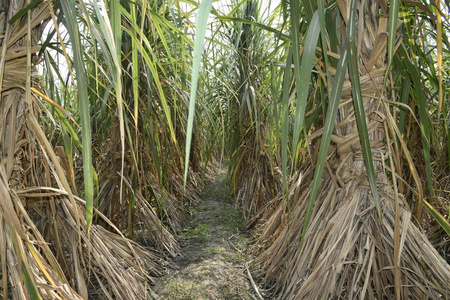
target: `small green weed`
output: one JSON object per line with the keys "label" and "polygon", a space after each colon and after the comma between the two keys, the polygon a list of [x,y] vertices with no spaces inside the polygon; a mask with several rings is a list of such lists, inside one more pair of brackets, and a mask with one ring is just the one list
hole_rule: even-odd
{"label": "small green weed", "polygon": [[202,239],[202,240],[206,239],[206,233],[211,231],[211,229],[206,225],[202,224],[198,224],[195,228],[189,228],[183,229],[183,238],[187,239],[191,239],[195,238]]}
{"label": "small green weed", "polygon": [[187,282],[183,283],[171,282],[166,284],[165,289],[161,295],[163,297],[167,299],[189,300],[193,300],[198,299],[196,295],[195,294],[195,285],[196,284]]}
{"label": "small green weed", "polygon": [[217,212],[217,217],[221,219],[221,223],[226,229],[233,230],[238,228],[243,225],[244,221],[244,219],[241,213],[233,206],[228,205],[223,207]]}
{"label": "small green weed", "polygon": [[198,212],[204,212],[208,211],[208,206],[204,205],[202,205],[195,207],[191,207],[190,210],[191,214],[194,214]]}
{"label": "small green weed", "polygon": [[227,254],[225,248],[221,245],[214,243],[209,247],[207,248],[203,251],[207,254],[212,255],[218,254],[223,255]]}

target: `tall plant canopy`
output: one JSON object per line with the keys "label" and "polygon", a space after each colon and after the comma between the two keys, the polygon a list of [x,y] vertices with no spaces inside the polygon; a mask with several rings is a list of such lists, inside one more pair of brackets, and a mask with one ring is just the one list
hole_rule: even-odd
{"label": "tall plant canopy", "polygon": [[253,236],[251,272],[272,293],[267,297],[283,299],[446,299],[450,294],[450,41],[449,0],[418,0],[295,0],[276,2],[260,0],[182,1],[146,0],[0,0],[0,296],[4,299],[157,299],[151,283],[168,269],[176,267],[173,259],[182,251],[177,240],[191,205],[198,204],[202,185],[213,177],[219,165],[226,164],[232,193]]}

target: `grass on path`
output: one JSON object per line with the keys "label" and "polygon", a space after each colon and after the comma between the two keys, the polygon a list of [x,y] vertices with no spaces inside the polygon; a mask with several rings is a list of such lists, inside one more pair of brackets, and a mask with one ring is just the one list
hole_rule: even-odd
{"label": "grass on path", "polygon": [[202,203],[198,206],[191,209],[192,219],[188,225],[183,231],[180,241],[182,256],[174,260],[181,269],[172,271],[157,281],[155,290],[161,299],[196,300],[225,299],[230,300],[234,299],[238,300],[257,299],[254,295],[254,291],[249,282],[245,265],[248,260],[247,251],[249,241],[245,234],[239,231],[244,222],[242,214],[235,206],[229,195],[229,188],[226,183],[226,175],[223,169],[213,181],[204,188],[202,195]]}

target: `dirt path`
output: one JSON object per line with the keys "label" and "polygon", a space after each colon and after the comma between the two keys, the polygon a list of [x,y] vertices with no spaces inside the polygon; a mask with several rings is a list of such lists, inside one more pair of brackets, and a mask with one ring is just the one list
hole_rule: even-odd
{"label": "dirt path", "polygon": [[177,258],[175,262],[181,269],[172,271],[158,280],[154,288],[155,292],[159,295],[158,299],[197,300],[221,299],[226,300],[237,299],[258,299],[249,281],[245,265],[248,260],[247,254],[248,238],[237,229],[243,224],[242,215],[235,207],[231,199],[227,196],[226,175],[224,169],[215,179],[204,188],[202,195],[203,202],[198,206],[192,209],[193,217],[191,222],[184,230],[180,241],[182,257]]}

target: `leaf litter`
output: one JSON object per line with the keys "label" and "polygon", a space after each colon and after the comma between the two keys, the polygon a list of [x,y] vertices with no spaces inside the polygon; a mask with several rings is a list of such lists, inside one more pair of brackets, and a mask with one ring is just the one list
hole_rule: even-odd
{"label": "leaf litter", "polygon": [[259,299],[255,290],[256,286],[252,285],[246,266],[251,259],[247,250],[250,243],[249,237],[239,229],[245,221],[240,210],[235,205],[229,194],[229,188],[226,177],[226,171],[222,169],[216,177],[203,190],[200,204],[191,209],[191,219],[180,235],[179,242],[181,248],[180,255],[173,260],[179,268],[169,270],[167,274],[157,279],[154,289],[157,295],[157,299],[177,299],[181,300],[238,299]]}

